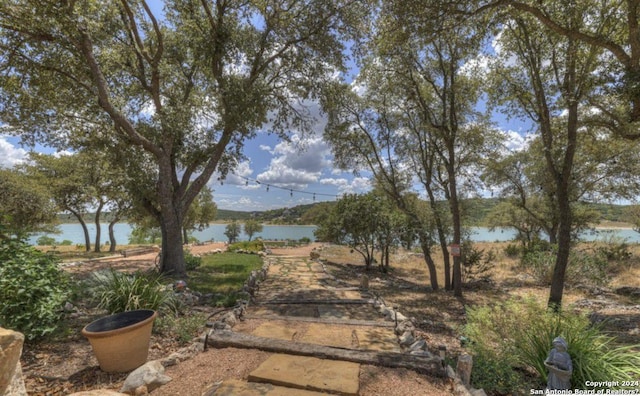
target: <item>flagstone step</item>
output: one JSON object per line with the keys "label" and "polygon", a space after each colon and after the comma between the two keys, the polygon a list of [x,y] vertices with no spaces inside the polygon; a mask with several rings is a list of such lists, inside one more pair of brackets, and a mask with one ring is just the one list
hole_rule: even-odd
{"label": "flagstone step", "polygon": [[248,380],[252,382],[268,383],[277,386],[337,394],[349,396],[358,394],[360,365],[356,363],[322,359],[311,357],[280,354],[274,354],[249,375]]}
{"label": "flagstone step", "polygon": [[315,396],[324,395],[325,393],[278,386],[266,383],[259,383],[236,380],[226,380],[211,394],[207,394],[205,395],[218,396]]}

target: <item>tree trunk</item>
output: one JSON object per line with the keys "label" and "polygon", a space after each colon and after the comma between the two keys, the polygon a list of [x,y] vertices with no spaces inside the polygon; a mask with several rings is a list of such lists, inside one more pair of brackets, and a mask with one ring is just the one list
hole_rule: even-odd
{"label": "tree trunk", "polygon": [[447,244],[447,237],[441,217],[437,207],[437,201],[432,189],[428,186],[426,187],[429,198],[429,203],[435,219],[440,247],[443,255],[444,275],[444,283],[445,290],[452,290],[450,259]]}
{"label": "tree trunk", "polygon": [[[449,183],[449,187],[450,195],[449,200],[453,226],[453,244],[461,245],[461,238],[462,230],[460,210],[460,206],[457,194],[457,185],[454,162],[455,154],[453,146],[452,144],[449,150],[450,157],[447,168]],[[453,284],[454,296],[458,297],[462,297],[462,280],[461,261],[459,256],[453,256]]]}
{"label": "tree trunk", "polygon": [[89,232],[86,224],[83,219],[81,214],[71,209],[67,208],[77,219],[81,225],[83,230],[85,242],[85,251],[88,252],[91,250],[91,244]]}
{"label": "tree trunk", "polygon": [[162,273],[180,277],[186,277],[186,268],[182,240],[181,226],[177,223],[177,219],[169,219],[163,218],[163,221],[161,225],[162,239],[162,253],[161,257],[160,270]]}
{"label": "tree trunk", "polygon": [[420,237],[420,243],[423,251],[424,257],[429,273],[430,278],[431,288],[435,291],[439,290],[439,288],[435,263],[430,253],[430,248],[431,246],[427,237],[421,234]]}
{"label": "tree trunk", "polygon": [[116,242],[114,230],[114,226],[119,220],[120,219],[116,216],[109,224],[108,228],[110,244],[109,252],[114,253],[116,250],[117,243]]}
{"label": "tree trunk", "polygon": [[184,244],[188,244],[189,242],[187,230],[184,226],[182,229],[182,243]]}
{"label": "tree trunk", "polygon": [[100,220],[101,212],[104,206],[104,201],[100,200],[100,202],[95,214],[96,235],[95,238],[94,252],[99,253],[101,250],[101,229]]}

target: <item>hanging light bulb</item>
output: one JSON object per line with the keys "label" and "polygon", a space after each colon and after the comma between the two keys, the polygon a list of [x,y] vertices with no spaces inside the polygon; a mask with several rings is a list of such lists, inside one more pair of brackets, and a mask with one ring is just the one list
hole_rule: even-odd
{"label": "hanging light bulb", "polygon": [[269,185],[267,185],[266,191],[269,192]]}
{"label": "hanging light bulb", "polygon": [[246,186],[248,186],[249,182],[248,178],[247,180],[246,178],[245,185]]}
{"label": "hanging light bulb", "polygon": [[292,198],[293,194],[293,192],[291,189],[290,191],[290,195]]}
{"label": "hanging light bulb", "polygon": [[313,201],[317,200],[316,199],[316,195],[314,192],[313,197]]}

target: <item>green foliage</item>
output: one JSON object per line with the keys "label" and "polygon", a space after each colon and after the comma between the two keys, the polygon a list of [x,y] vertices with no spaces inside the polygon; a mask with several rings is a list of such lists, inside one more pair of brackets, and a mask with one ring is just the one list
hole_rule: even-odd
{"label": "green foliage", "polygon": [[129,244],[157,244],[161,243],[161,232],[159,227],[151,227],[143,225],[136,225],[131,232],[129,239]]}
{"label": "green foliage", "polygon": [[[573,366],[572,384],[574,388],[586,389],[586,381],[611,381],[611,377],[618,381],[637,379],[640,374],[640,356],[637,352],[638,346],[616,346],[613,338],[605,335],[596,327],[592,326],[587,317],[579,313],[566,311],[559,313],[555,313],[531,299],[520,301],[513,299],[494,307],[487,306],[467,310],[467,323],[463,333],[472,340],[470,347],[473,353],[486,361],[484,365],[474,364],[472,380],[476,371],[481,374],[487,371],[486,366],[507,364],[513,368],[534,369],[539,374],[539,386],[546,383],[547,370],[543,363],[552,347],[554,337],[563,336],[568,343]],[[515,391],[523,388],[517,385],[508,390]],[[495,390],[489,386],[484,390]],[[473,384],[478,388],[478,382]]]}
{"label": "green foliage", "polygon": [[232,223],[227,224],[225,228],[224,235],[227,236],[229,243],[232,244],[236,242],[239,236],[241,231],[241,227],[240,224],[235,221],[230,222]]}
{"label": "green foliage", "polygon": [[[570,254],[565,278],[567,283],[575,285],[580,284],[587,286],[602,285],[607,285],[609,278],[607,271],[608,263],[605,256],[600,252],[592,252],[573,249]],[[521,261],[521,265],[524,270],[532,274],[540,284],[545,285],[551,284],[556,258],[557,247],[553,247],[550,251],[542,250],[528,251],[523,257]]]}
{"label": "green foliage", "polygon": [[184,252],[185,258],[185,270],[190,271],[194,270],[200,266],[202,262],[202,258],[198,256],[193,255],[190,251],[186,251]]}
{"label": "green foliage", "polygon": [[154,332],[164,335],[172,336],[175,339],[182,345],[187,344],[195,338],[205,326],[207,317],[204,313],[194,313],[187,315],[179,315],[167,314],[159,316],[154,325]]}
{"label": "green foliage", "polygon": [[505,248],[504,251],[505,255],[510,258],[514,258],[519,257],[522,251],[522,249],[517,244],[513,243],[509,243]]}
{"label": "green foliage", "polygon": [[244,224],[244,233],[248,236],[249,240],[251,240],[255,234],[263,231],[263,225],[258,222],[258,221],[251,219],[252,220],[247,220]]}
{"label": "green foliage", "polygon": [[[66,239],[61,242],[60,243],[61,246],[70,246],[74,243],[70,240],[66,240]],[[108,242],[107,243],[108,245]]]}
{"label": "green foliage", "polygon": [[494,393],[504,395],[526,388],[524,376],[512,367],[513,362],[502,357],[497,357],[491,350],[475,349],[473,365],[471,376],[471,382],[474,388],[483,389],[490,394]]}
{"label": "green foliage", "polygon": [[461,252],[462,278],[463,282],[480,279],[488,279],[491,277],[490,272],[493,267],[496,260],[496,256],[493,250],[486,251],[475,247],[471,240],[467,240],[462,245]]}
{"label": "green foliage", "polygon": [[67,299],[69,291],[67,279],[57,265],[58,261],[54,256],[44,254],[29,246],[25,242],[10,240],[0,240],[0,325],[22,332],[29,341],[56,332],[61,318],[63,305]]}
{"label": "green foliage", "polygon": [[303,237],[299,239],[299,242],[303,244],[307,244],[311,243],[311,239],[307,237]]}
{"label": "green foliage", "polygon": [[604,240],[602,245],[597,246],[596,252],[603,255],[608,261],[613,262],[621,262],[629,260],[632,256],[629,245],[625,239],[621,238],[612,235]]}
{"label": "green foliage", "polygon": [[0,236],[5,235],[23,236],[31,232],[42,231],[50,224],[54,222],[57,208],[52,201],[50,193],[47,188],[48,184],[40,182],[20,171],[13,169],[0,169]]}
{"label": "green foliage", "polygon": [[259,240],[252,241],[245,241],[234,243],[228,246],[227,251],[234,252],[238,250],[243,250],[256,253],[260,251],[264,250],[264,246],[263,241]]}
{"label": "green foliage", "polygon": [[38,237],[36,241],[37,245],[40,246],[52,246],[56,244],[56,239],[47,235],[43,235],[39,237]]}
{"label": "green foliage", "polygon": [[154,272],[145,273],[139,272],[131,274],[111,270],[94,273],[89,285],[93,295],[93,299],[99,307],[105,309],[111,313],[121,312],[140,309],[146,309],[170,311],[178,311],[178,301],[174,298],[172,289],[163,284],[163,276]]}

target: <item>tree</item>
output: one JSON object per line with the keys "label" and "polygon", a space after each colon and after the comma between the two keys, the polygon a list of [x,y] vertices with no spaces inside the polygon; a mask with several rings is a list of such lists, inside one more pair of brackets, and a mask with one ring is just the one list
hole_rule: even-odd
{"label": "tree", "polygon": [[[534,18],[539,22],[538,27],[551,35],[561,36],[566,40],[607,53],[598,60],[602,63],[598,69],[598,83],[587,102],[600,110],[585,117],[584,121],[597,126],[607,128],[611,132],[632,140],[640,139],[639,125],[640,119],[640,36],[638,32],[640,5],[639,0],[617,1],[613,0],[561,3],[551,0],[495,0],[465,1],[454,0],[442,4],[448,14],[466,15],[477,14],[496,9],[503,13],[521,15],[527,18]],[[582,13],[585,23],[576,23],[567,11],[566,5]]]}
{"label": "tree", "polygon": [[234,220],[225,227],[224,235],[227,236],[229,244],[232,244],[236,242],[241,232],[241,226],[238,222]]}
{"label": "tree", "polygon": [[85,220],[85,216],[88,212],[94,197],[89,181],[90,168],[94,162],[86,158],[82,159],[66,155],[56,157],[51,155],[31,153],[29,162],[22,166],[27,174],[47,188],[56,204],[61,210],[71,213],[78,221],[82,228],[85,241],[85,251],[91,251],[91,241],[88,227]]}
{"label": "tree", "polygon": [[244,232],[248,237],[250,242],[254,234],[258,233],[263,231],[263,225],[258,222],[259,221],[253,220],[247,220],[244,224]]}
{"label": "tree", "polygon": [[0,169],[0,240],[12,237],[23,238],[28,234],[34,232],[49,230],[56,217],[56,207],[44,184],[32,178],[17,169]]}
{"label": "tree", "polygon": [[[534,18],[524,17],[516,13],[505,24],[501,40],[504,49],[500,59],[493,65],[496,87],[492,92],[511,112],[515,111],[531,118],[537,125],[545,166],[549,179],[547,193],[553,193],[553,209],[558,217],[558,250],[549,298],[549,306],[559,310],[561,305],[566,271],[572,239],[572,227],[574,223],[574,211],[572,207],[573,182],[576,156],[579,144],[578,134],[587,99],[593,90],[594,72],[600,49],[591,45],[585,45],[573,39],[547,33]],[[579,26],[588,20],[588,8],[558,6],[554,11],[574,26]]]}
{"label": "tree", "polygon": [[372,193],[366,194],[347,194],[340,198],[333,207],[329,216],[318,228],[314,233],[319,240],[347,245],[363,257],[366,270],[369,271],[374,260],[374,250],[376,246],[376,239],[380,218],[382,214],[382,201]]}
{"label": "tree", "polygon": [[[352,90],[343,89],[326,101],[331,103],[327,136],[342,167],[367,168],[374,173],[376,179],[403,211],[416,221],[425,216],[409,210],[417,208],[408,204],[403,197],[416,184],[420,185],[430,205],[421,234],[421,242],[434,290],[438,289],[436,268],[429,252],[436,242],[444,254],[445,289],[453,288],[456,296],[462,295],[460,258],[454,256],[452,272],[447,247],[450,243],[460,244],[463,232],[461,201],[465,185],[474,185],[480,158],[491,144],[493,132],[474,108],[481,94],[480,79],[462,70],[463,64],[474,56],[481,45],[485,32],[477,26],[459,25],[452,29],[443,29],[440,19],[426,8],[411,6],[402,1],[385,2],[375,22],[377,36],[368,43],[361,73]],[[448,215],[439,208],[438,201],[448,202]],[[428,12],[431,18],[421,18]]]}
{"label": "tree", "polygon": [[200,192],[195,200],[190,207],[186,215],[183,226],[183,243],[188,243],[188,232],[192,230],[197,230],[202,231],[215,219],[217,211],[217,206],[213,200],[213,195],[211,189],[208,187],[204,187]]}
{"label": "tree", "polygon": [[284,135],[292,127],[307,131],[312,118],[298,103],[310,98],[336,70],[341,70],[344,46],[339,35],[364,11],[359,2],[314,0],[295,2],[165,0],[163,14],[155,14],[147,2],[124,0],[106,3],[93,0],[82,2],[41,1],[36,7],[26,0],[0,4],[0,114],[1,120],[27,141],[39,140],[60,147],[89,145],[98,141],[114,153],[118,153],[128,176],[136,182],[130,190],[134,200],[161,224],[163,271],[180,275],[186,274],[181,231],[188,208],[216,170],[224,176],[242,157],[243,142],[268,123],[270,131]]}

